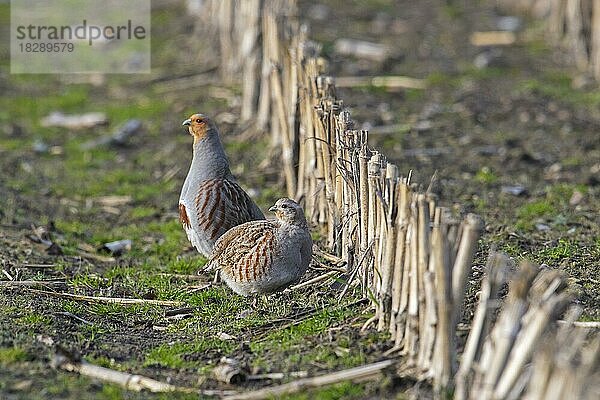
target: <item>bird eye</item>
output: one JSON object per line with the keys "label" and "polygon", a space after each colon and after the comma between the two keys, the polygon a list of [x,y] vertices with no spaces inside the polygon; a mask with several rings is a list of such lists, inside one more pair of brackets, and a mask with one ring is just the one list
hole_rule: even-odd
{"label": "bird eye", "polygon": [[288,208],[290,207],[286,204],[282,204],[281,207],[284,208]]}
{"label": "bird eye", "polygon": [[201,123],[203,121],[200,119],[196,119],[197,124],[198,123]]}

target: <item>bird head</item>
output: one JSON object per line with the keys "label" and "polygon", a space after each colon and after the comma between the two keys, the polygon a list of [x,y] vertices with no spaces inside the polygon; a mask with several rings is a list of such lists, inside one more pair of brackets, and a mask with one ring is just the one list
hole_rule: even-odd
{"label": "bird head", "polygon": [[207,135],[214,127],[212,120],[206,116],[199,113],[197,113],[192,115],[181,124],[186,127],[187,125],[189,134],[193,136],[195,142],[207,136]]}
{"label": "bird head", "polygon": [[301,206],[293,200],[286,198],[280,198],[272,207],[268,209],[275,214],[278,219],[284,222],[292,224],[299,224],[306,223],[303,210]]}

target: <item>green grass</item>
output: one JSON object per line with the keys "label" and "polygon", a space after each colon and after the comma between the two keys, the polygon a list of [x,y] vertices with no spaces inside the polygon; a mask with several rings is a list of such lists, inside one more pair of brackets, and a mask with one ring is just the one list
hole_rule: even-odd
{"label": "green grass", "polygon": [[567,168],[576,167],[580,166],[584,161],[581,157],[577,156],[572,156],[562,159],[561,164],[562,166]]}
{"label": "green grass", "polygon": [[489,167],[482,167],[475,175],[475,180],[483,184],[489,185],[493,184],[497,182],[499,178],[498,177]]}
{"label": "green grass", "polygon": [[275,330],[263,338],[257,339],[250,343],[250,348],[255,357],[253,361],[254,366],[266,372],[272,371],[272,360],[283,358],[289,363],[299,368],[310,368],[313,364],[329,370],[348,368],[363,364],[367,361],[367,350],[370,343],[385,341],[388,334],[373,333],[362,338],[360,346],[353,345],[353,339],[341,332],[334,342],[323,341],[323,337],[331,329],[349,318],[354,312],[350,308],[330,306],[328,309],[320,311],[303,321],[281,329]]}
{"label": "green grass", "polygon": [[443,10],[447,17],[454,20],[455,19],[457,20],[463,16],[464,12],[463,8],[458,4],[446,4],[443,8]]}
{"label": "green grass", "polygon": [[163,312],[160,308],[154,305],[144,304],[139,304],[125,305],[110,303],[94,303],[86,307],[86,312],[101,317],[111,318],[118,320],[123,317],[138,319],[136,320],[159,318]]}
{"label": "green grass", "polygon": [[33,312],[27,312],[27,314],[21,317],[17,318],[15,322],[22,325],[28,326],[32,328],[39,325],[49,325],[52,321],[51,317],[46,315]]}
{"label": "green grass", "polygon": [[496,78],[504,77],[508,75],[515,75],[519,73],[519,71],[515,69],[498,67],[476,68],[471,64],[467,64],[462,68],[461,75],[461,82],[463,83],[469,80],[474,80],[481,81],[490,80]]}
{"label": "green grass", "polygon": [[533,202],[525,204],[517,209],[517,219],[516,228],[524,230],[529,230],[533,229],[536,220],[544,217],[547,218],[553,216],[557,213],[557,209],[547,200],[538,200]]}
{"label": "green grass", "polygon": [[271,348],[276,345],[282,350],[288,350],[302,341],[307,337],[321,333],[334,323],[344,320],[348,316],[352,314],[351,310],[343,309],[324,309],[311,318],[298,324],[282,330],[271,333],[263,340],[251,344],[252,351],[256,353],[260,353]]}
{"label": "green grass", "polygon": [[59,91],[55,91],[53,94],[43,91],[43,87],[34,84],[27,88],[27,91],[31,91],[30,95],[4,97],[0,98],[0,103],[3,107],[4,112],[0,113],[0,121],[10,117],[13,122],[18,122],[39,129],[38,133],[41,134],[45,131],[53,135],[56,131],[52,130],[40,129],[40,119],[44,117],[53,111],[59,111],[67,113],[87,112],[86,106],[89,95],[89,87],[86,85],[75,85],[63,86]]}
{"label": "green grass", "polygon": [[[16,392],[16,394],[25,394],[27,397],[14,397],[17,398],[26,398],[29,400],[44,400],[50,398],[56,398],[74,400],[82,398],[91,398],[99,400],[140,400],[149,398],[148,392],[133,392],[114,384],[108,383],[99,384],[97,380],[74,374],[56,374],[53,378],[52,385],[41,387],[36,381],[32,382],[33,389],[23,392]],[[163,393],[153,394],[151,398],[155,400],[187,400],[198,399],[198,395],[175,392]],[[0,382],[0,389],[3,389],[3,382]]]}
{"label": "green grass", "polygon": [[543,72],[541,78],[531,78],[524,80],[521,84],[521,90],[531,93],[540,94],[559,101],[576,106],[593,107],[598,107],[600,104],[600,93],[596,90],[585,90],[572,88],[572,78],[568,73],[561,71],[550,71]]}
{"label": "green grass", "polygon": [[[180,223],[175,219],[164,222],[153,221],[145,223],[143,229],[136,223],[113,226],[100,222],[90,225],[81,220],[56,220],[57,229],[65,235],[64,245],[74,247],[83,240],[97,248],[108,242],[124,239],[129,239],[133,242],[131,251],[124,253],[121,259],[133,261],[144,259],[145,269],[155,269],[157,265],[166,272],[171,272],[182,268],[183,262],[178,258],[180,254],[187,245],[187,239]],[[206,261],[200,256],[186,262],[188,271],[193,270],[192,264],[193,262],[197,271]]]}
{"label": "green grass", "polygon": [[559,183],[549,187],[547,193],[547,198],[554,203],[562,206],[566,206],[574,192],[574,191],[578,191],[584,194],[588,192],[588,187],[581,184],[577,184]]}
{"label": "green grass", "polygon": [[198,338],[197,340],[190,342],[172,343],[162,344],[150,351],[146,356],[143,365],[146,366],[157,365],[176,369],[185,368],[198,368],[207,366],[202,360],[197,360],[208,350],[217,351],[225,355],[231,352],[236,346],[235,342],[222,340],[215,337]]}
{"label": "green grass", "polygon": [[[102,400],[143,399],[147,399],[149,395],[145,392],[139,393],[133,393],[130,391],[119,386],[111,384],[103,384],[100,391],[95,398]],[[158,393],[152,395],[152,399],[159,400],[198,400],[199,396],[197,394],[187,393],[172,392],[170,393]]]}
{"label": "green grass", "polygon": [[486,81],[506,76],[507,75],[517,75],[519,71],[512,69],[496,67],[482,68],[481,69],[473,67],[471,63],[460,65],[460,71],[455,73],[446,73],[438,71],[432,72],[425,78],[428,87],[434,87],[450,89],[456,89],[464,86],[468,83],[475,81]]}
{"label": "green grass", "polygon": [[92,289],[96,289],[105,288],[110,286],[111,282],[104,278],[92,273],[85,273],[75,276],[69,280],[69,284],[75,288]]}
{"label": "green grass", "polygon": [[192,275],[197,273],[200,268],[205,264],[206,260],[201,257],[195,258],[180,258],[170,261],[166,266],[166,270],[168,273],[183,274],[188,274]]}
{"label": "green grass", "polygon": [[577,185],[561,183],[546,187],[544,198],[539,198],[519,206],[516,210],[516,216],[517,220],[515,226],[518,229],[524,231],[533,231],[537,222],[549,223],[553,229],[563,229],[567,227],[569,222],[574,220],[578,217],[573,207],[568,204],[574,192],[578,191],[583,194],[587,193],[588,189],[585,185]]}
{"label": "green grass", "polygon": [[457,75],[453,74],[452,75],[438,71],[436,71],[429,74],[425,79],[428,87],[452,87],[454,88],[460,86],[460,79]]}
{"label": "green grass", "polygon": [[301,393],[285,396],[289,400],[306,400],[317,399],[324,400],[347,399],[354,399],[363,398],[365,393],[365,389],[363,385],[347,381],[322,388],[308,390]]}
{"label": "green grass", "polygon": [[514,241],[509,241],[501,244],[500,251],[505,253],[510,256],[518,259],[522,259],[526,255],[526,251],[523,246],[519,243],[513,240]]}
{"label": "green grass", "polygon": [[110,359],[104,356],[86,356],[85,359],[89,362],[102,367],[109,368],[120,371],[127,371],[127,369],[130,365],[117,362],[113,359]]}
{"label": "green grass", "polygon": [[[182,300],[186,298],[186,294],[182,286],[182,281],[158,273],[155,266],[148,264],[142,264],[139,268],[129,267],[115,267],[108,270],[103,277],[90,277],[84,274],[76,276],[68,282],[70,285],[77,289],[84,292],[89,291],[98,292],[99,289],[118,289],[122,296],[138,298],[151,298],[161,300]],[[108,307],[121,307],[121,306],[109,303]],[[134,309],[139,306],[126,306],[126,308]]]}
{"label": "green grass", "polygon": [[553,264],[563,259],[570,258],[574,257],[580,250],[579,244],[573,240],[565,239],[561,238],[555,243],[549,246],[544,248],[537,256],[543,259],[548,260]]}
{"label": "green grass", "polygon": [[154,217],[158,215],[160,211],[153,207],[145,206],[137,206],[130,211],[130,214],[133,220],[142,220],[150,217]]}
{"label": "green grass", "polygon": [[600,321],[600,318],[594,318],[584,315],[582,315],[579,319],[580,321],[589,322],[595,322]]}
{"label": "green grass", "polygon": [[[192,317],[172,324],[168,332],[192,332],[196,338],[192,341],[160,344],[146,354],[144,362],[146,366],[159,365],[171,368],[200,368],[206,373],[210,368],[200,355],[207,351],[227,356],[239,346],[241,339],[248,342],[253,358],[252,365],[269,371],[270,360],[284,356],[289,365],[307,366],[314,362],[332,369],[347,368],[365,363],[367,359],[366,349],[355,348],[351,336],[342,336],[334,343],[328,344],[321,339],[332,326],[341,323],[355,312],[351,309],[344,306],[326,308],[306,317],[302,322],[279,328],[275,325],[270,332],[256,329],[269,324],[280,315],[287,315],[286,307],[275,306],[274,310],[266,310],[262,307],[270,307],[269,302],[262,302],[261,310],[249,310],[248,300],[237,296],[223,296],[223,288],[212,288],[195,295],[187,302],[200,305]],[[364,339],[366,343],[386,340],[376,333],[376,337],[367,335]],[[220,340],[219,335],[222,331],[237,338],[232,340]],[[248,310],[250,314],[242,318],[238,317],[243,310]],[[315,342],[310,350],[306,350],[306,343]],[[248,337],[248,328],[255,333]],[[224,320],[225,315],[232,316]]]}
{"label": "green grass", "polygon": [[24,349],[17,347],[11,347],[7,348],[0,348],[0,365],[4,367],[10,366],[10,365],[15,363],[27,361],[29,357],[28,353]]}

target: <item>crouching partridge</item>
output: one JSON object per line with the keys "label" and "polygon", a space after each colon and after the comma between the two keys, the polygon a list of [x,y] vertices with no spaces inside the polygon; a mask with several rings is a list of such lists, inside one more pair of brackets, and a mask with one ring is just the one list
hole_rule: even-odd
{"label": "crouching partridge", "polygon": [[231,228],[249,221],[258,220],[264,220],[264,215],[248,195],[236,182],[230,170],[228,161],[221,143],[216,125],[207,117],[201,114],[195,114],[183,122],[194,139],[193,146],[193,156],[190,168],[184,183],[179,200],[179,218],[186,232],[188,239],[197,250],[206,257],[210,256],[217,239]]}
{"label": "crouching partridge", "polygon": [[269,293],[284,289],[292,283],[299,280],[308,268],[312,255],[312,240],[302,208],[293,200],[286,198],[281,198],[268,210],[275,213],[277,220],[247,222],[231,229],[222,236],[215,245],[213,253],[206,268],[220,270],[221,277],[234,292],[244,296]]}

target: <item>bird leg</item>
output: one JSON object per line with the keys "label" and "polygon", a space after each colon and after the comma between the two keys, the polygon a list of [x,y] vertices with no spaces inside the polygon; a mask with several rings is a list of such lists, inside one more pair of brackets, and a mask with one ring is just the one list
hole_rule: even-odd
{"label": "bird leg", "polygon": [[260,296],[256,293],[253,293],[252,297],[253,297],[252,303],[251,304],[251,308],[256,311],[258,307],[258,296]]}
{"label": "bird leg", "polygon": [[251,294],[252,298],[251,307],[254,311],[259,311],[259,297],[262,304],[267,304],[267,298],[268,298],[266,294],[253,293]]}

